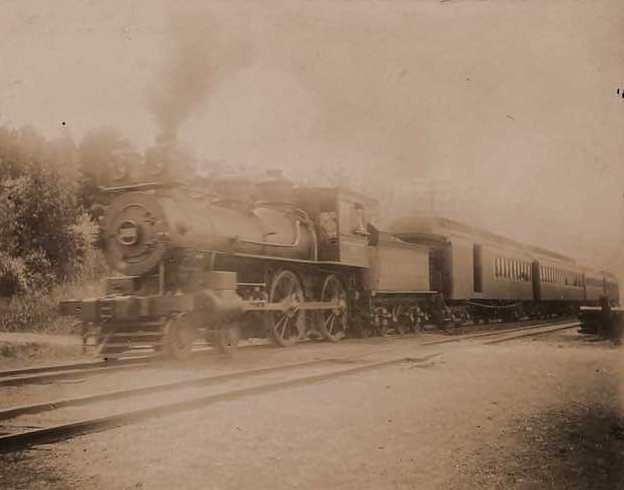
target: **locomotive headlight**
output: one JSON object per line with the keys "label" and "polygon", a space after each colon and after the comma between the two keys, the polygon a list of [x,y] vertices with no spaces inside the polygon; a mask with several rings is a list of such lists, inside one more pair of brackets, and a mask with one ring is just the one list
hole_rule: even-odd
{"label": "locomotive headlight", "polygon": [[160,234],[169,234],[167,218],[156,196],[142,192],[127,192],[113,198],[102,219],[101,226],[103,237],[103,251],[108,264],[117,271],[127,275],[140,275],[148,272],[158,265],[169,249],[168,243],[160,239]]}
{"label": "locomotive headlight", "polygon": [[140,228],[135,222],[130,220],[126,220],[121,223],[118,228],[117,232],[117,236],[118,240],[122,245],[126,246],[130,246],[134,245],[138,242],[140,235]]}

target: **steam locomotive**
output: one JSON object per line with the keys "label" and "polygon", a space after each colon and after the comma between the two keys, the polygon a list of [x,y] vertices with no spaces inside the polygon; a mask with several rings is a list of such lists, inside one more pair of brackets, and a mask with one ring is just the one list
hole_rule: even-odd
{"label": "steam locomotive", "polygon": [[258,182],[239,177],[199,178],[184,182],[171,175],[175,155],[162,150],[151,156],[153,181],[103,187],[105,207],[97,240],[115,277],[106,278],[104,297],[61,302],[61,313],[80,318],[85,336],[94,335],[101,357],[121,357],[131,349],[148,346],[172,358],[187,358],[196,335],[203,335],[221,351],[230,352],[243,337],[268,337],[275,345],[285,347],[309,337],[336,342],[349,334],[365,336],[375,333],[418,331],[426,324],[445,326],[470,320],[485,321],[555,315],[577,310],[581,303],[597,304],[603,294],[616,303],[619,293],[615,276],[581,267],[571,259],[448,220],[415,218],[395,222],[387,232],[376,227],[377,202],[366,195],[341,188],[297,187],[274,172]]}

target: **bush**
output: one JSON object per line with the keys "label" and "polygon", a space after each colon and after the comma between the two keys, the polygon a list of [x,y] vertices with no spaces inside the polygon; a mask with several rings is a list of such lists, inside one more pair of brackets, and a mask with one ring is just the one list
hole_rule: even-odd
{"label": "bush", "polygon": [[0,330],[68,331],[75,320],[57,317],[57,305],[60,300],[100,294],[100,279],[107,269],[101,253],[88,245],[95,228],[88,215],[88,208],[97,191],[92,172],[108,159],[110,147],[118,147],[125,143],[112,133],[93,132],[78,149],[67,135],[49,142],[30,127],[17,130],[0,125]]}
{"label": "bush", "polygon": [[56,286],[49,290],[32,290],[26,294],[18,294],[11,297],[0,297],[0,331],[28,331],[66,333],[74,332],[77,319],[69,317],[62,317],[58,315],[58,305],[60,301],[71,299],[83,299],[89,297],[99,296],[103,293],[101,277],[107,273],[107,266],[101,252],[92,248],[88,248],[83,260],[75,272],[72,280]]}
{"label": "bush", "polygon": [[26,329],[36,331],[41,331],[50,330],[57,315],[57,304],[54,298],[50,294],[39,291],[35,291],[25,295],[15,296],[6,299],[0,307],[0,330],[7,331],[21,331]]}
{"label": "bush", "polygon": [[27,166],[20,177],[14,178],[4,176],[0,181],[0,229],[4,230],[0,237],[0,271],[5,272],[0,274],[0,295],[7,296],[39,290],[47,290],[55,284],[69,279],[84,254],[86,244],[84,238],[75,227],[83,212],[77,204],[76,193],[74,187],[51,169],[34,166]]}
{"label": "bush", "polygon": [[29,288],[28,283],[28,272],[24,260],[18,257],[11,257],[4,253],[0,253],[0,297],[8,297],[17,294],[23,294],[27,292]]}

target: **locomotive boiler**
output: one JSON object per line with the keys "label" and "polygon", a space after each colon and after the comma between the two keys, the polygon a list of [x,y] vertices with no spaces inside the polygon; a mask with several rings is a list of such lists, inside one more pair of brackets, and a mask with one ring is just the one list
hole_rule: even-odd
{"label": "locomotive boiler", "polygon": [[[124,189],[124,193],[113,199],[102,221],[100,242],[109,265],[118,272],[133,276],[145,275],[164,261],[184,260],[179,251],[190,250],[273,256],[294,259],[313,260],[316,253],[316,234],[309,216],[294,205],[285,192],[269,193],[268,188],[287,185],[281,182],[260,184],[254,189],[244,180],[227,179],[213,182],[212,186],[221,188],[218,194],[187,186],[164,187],[156,184]],[[182,288],[184,281],[175,277],[167,277],[168,282]],[[255,195],[249,199],[239,197],[255,191]],[[267,194],[257,193],[258,187]]]}

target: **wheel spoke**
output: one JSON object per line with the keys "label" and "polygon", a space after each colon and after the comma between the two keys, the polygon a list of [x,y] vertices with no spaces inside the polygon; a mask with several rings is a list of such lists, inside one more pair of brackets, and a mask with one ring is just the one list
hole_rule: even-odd
{"label": "wheel spoke", "polygon": [[330,317],[330,326],[328,330],[329,334],[332,335],[333,335],[333,330],[336,323],[336,319],[335,315],[331,314]]}
{"label": "wheel spoke", "polygon": [[341,281],[336,275],[329,275],[326,279],[322,290],[321,301],[329,303],[338,303],[338,306],[323,313],[323,320],[320,327],[325,338],[333,342],[340,340],[344,336],[346,325],[347,314],[346,309],[346,293]]}
{"label": "wheel spoke", "polygon": [[279,337],[285,340],[288,340],[290,336],[289,337],[288,331],[289,333],[289,322],[290,324],[288,317],[285,317],[283,323],[282,321],[281,326],[278,333]]}
{"label": "wheel spoke", "polygon": [[275,332],[282,338],[284,338],[284,334],[286,325],[288,322],[288,318],[287,314],[283,313],[282,314],[278,321],[275,325]]}
{"label": "wheel spoke", "polygon": [[327,315],[324,321],[324,324],[325,328],[326,328],[331,319],[332,315],[333,316],[331,313]]}

